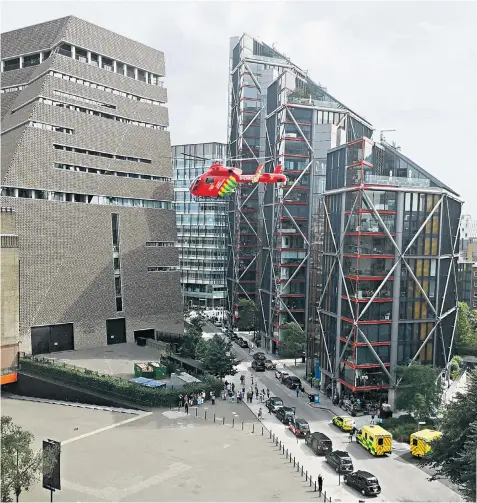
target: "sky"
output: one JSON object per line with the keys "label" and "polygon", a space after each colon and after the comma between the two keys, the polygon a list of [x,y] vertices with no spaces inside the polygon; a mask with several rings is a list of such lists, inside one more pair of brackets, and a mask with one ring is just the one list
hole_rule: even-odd
{"label": "sky", "polygon": [[477,2],[342,1],[230,2],[136,1],[132,2],[104,1],[1,1],[1,28],[3,32],[69,15],[76,16],[165,52],[166,66],[165,85],[168,89],[171,139],[172,144],[211,142],[226,142],[229,62],[229,38],[246,32],[289,56],[295,64],[308,71],[313,80],[326,86],[331,94],[374,125],[377,140],[382,129],[396,129],[386,134],[386,139],[401,146],[402,152],[455,190],[465,202],[464,211],[477,219],[477,158],[470,154],[477,141],[477,35]]}

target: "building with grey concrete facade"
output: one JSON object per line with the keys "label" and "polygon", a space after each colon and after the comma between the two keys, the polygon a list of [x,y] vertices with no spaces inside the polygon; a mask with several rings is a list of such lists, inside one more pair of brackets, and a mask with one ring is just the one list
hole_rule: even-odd
{"label": "building with grey concrete facade", "polygon": [[165,73],[163,53],[80,19],[71,16],[1,34],[1,99],[2,117],[1,204],[15,209],[20,246],[20,338],[22,351],[38,353],[97,346],[132,340],[138,335],[151,335],[157,331],[183,333],[183,324],[173,192],[170,136],[168,130],[167,93],[162,80]]}

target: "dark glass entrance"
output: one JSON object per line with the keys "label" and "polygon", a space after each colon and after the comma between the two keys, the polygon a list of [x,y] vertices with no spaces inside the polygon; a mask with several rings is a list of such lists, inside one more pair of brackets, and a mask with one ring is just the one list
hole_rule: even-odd
{"label": "dark glass entrance", "polygon": [[31,338],[32,354],[35,355],[70,350],[74,350],[74,337],[73,324],[63,324],[35,327],[31,327]]}
{"label": "dark glass entrance", "polygon": [[126,342],[126,333],[125,318],[118,318],[106,320],[107,336],[107,343],[108,345]]}

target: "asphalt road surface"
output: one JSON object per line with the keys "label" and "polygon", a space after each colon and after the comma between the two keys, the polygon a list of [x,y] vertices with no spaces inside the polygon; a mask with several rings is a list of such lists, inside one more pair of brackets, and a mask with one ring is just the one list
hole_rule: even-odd
{"label": "asphalt road surface", "polygon": [[[416,501],[425,502],[438,501],[455,502],[464,500],[447,481],[428,481],[429,473],[419,467],[409,453],[409,448],[407,444],[394,443],[392,455],[382,458],[376,458],[354,441],[350,443],[348,434],[343,432],[331,424],[332,412],[314,407],[310,404],[306,393],[297,397],[295,390],[288,389],[276,379],[274,371],[254,372],[251,366],[252,356],[247,349],[243,349],[234,344],[233,349],[241,363],[238,368],[239,372],[228,380],[240,385],[240,375],[246,375],[245,388],[250,389],[252,374],[260,389],[268,387],[271,396],[278,396],[283,400],[285,405],[296,408],[296,417],[305,419],[310,425],[311,431],[322,431],[333,441],[333,450],[346,450],[352,459],[355,469],[369,471],[377,477],[382,488],[382,492],[375,501]],[[261,406],[263,411],[263,423],[266,428],[274,432],[301,465],[311,474],[314,480],[320,472],[324,479],[324,488],[333,501],[356,501],[365,497],[343,484],[343,480],[327,465],[323,458],[315,456],[304,443],[303,439],[297,440],[287,427],[278,421],[273,414],[269,414],[267,409],[254,398],[254,403],[248,406],[257,414]],[[358,427],[369,423],[369,416],[355,418]],[[293,375],[293,365],[284,369]]]}

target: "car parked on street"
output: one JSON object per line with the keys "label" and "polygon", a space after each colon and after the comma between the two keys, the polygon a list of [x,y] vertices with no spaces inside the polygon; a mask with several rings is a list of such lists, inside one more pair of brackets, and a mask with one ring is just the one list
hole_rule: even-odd
{"label": "car parked on street", "polygon": [[293,416],[289,421],[288,426],[290,430],[294,433],[296,437],[304,437],[310,432],[310,428],[308,422],[305,420],[300,418],[296,418]]}
{"label": "car parked on street", "polygon": [[257,352],[253,354],[253,359],[256,360],[261,360],[265,361],[267,359],[265,353],[261,352]]}
{"label": "car parked on street", "polygon": [[346,473],[351,473],[354,469],[353,465],[352,460],[347,452],[345,451],[336,450],[329,453],[325,456],[327,462],[330,466],[334,468],[337,473],[339,472],[343,474]]}
{"label": "car parked on street", "polygon": [[278,397],[271,397],[266,400],[265,405],[265,406],[270,412],[275,413],[282,407],[284,406],[284,404],[282,399]]}
{"label": "car parked on street", "polygon": [[282,406],[276,413],[276,418],[283,423],[283,424],[288,425],[290,420],[292,419],[295,413],[296,409],[295,407]]}
{"label": "car parked on street", "polygon": [[365,471],[359,470],[349,474],[344,475],[344,481],[346,485],[353,487],[359,491],[360,491],[362,495],[370,496],[375,495],[375,496],[381,493],[381,488],[379,484],[378,480],[372,473]]}
{"label": "car parked on street", "polygon": [[272,360],[266,359],[265,361],[264,359],[265,366],[267,370],[275,370],[276,368],[276,362],[275,364]]}
{"label": "car parked on street", "polygon": [[238,342],[237,340],[238,345],[242,348],[247,349],[249,348],[249,344],[247,340],[242,338],[239,338]]}
{"label": "car parked on street", "polygon": [[297,387],[302,388],[302,384],[300,379],[298,377],[292,376],[287,376],[286,378],[282,379],[282,383],[287,387],[290,389],[296,389]]}
{"label": "car parked on street", "polygon": [[311,433],[305,436],[305,444],[317,455],[325,455],[332,451],[332,441],[324,434],[320,432],[314,432],[316,433]]}
{"label": "car parked on street", "polygon": [[266,368],[264,362],[260,360],[254,360],[252,363],[251,367],[256,371],[261,371],[265,372]]}

